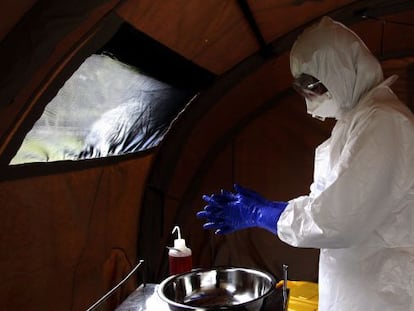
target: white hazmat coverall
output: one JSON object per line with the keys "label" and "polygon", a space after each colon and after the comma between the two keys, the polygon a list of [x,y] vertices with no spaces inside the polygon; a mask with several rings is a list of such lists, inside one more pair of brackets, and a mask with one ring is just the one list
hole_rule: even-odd
{"label": "white hazmat coverall", "polygon": [[379,63],[358,36],[343,25],[325,16],[319,23],[305,30],[293,46],[291,53],[291,70],[294,78],[304,73],[314,76],[324,84],[332,96],[332,104],[338,107],[334,116],[337,120],[329,139],[316,148],[314,174],[314,180],[308,194],[289,201],[277,224],[279,238],[294,247],[320,248],[319,275],[319,311],[414,310],[414,119],[412,113],[398,99],[389,86],[394,78],[383,81],[383,74]]}

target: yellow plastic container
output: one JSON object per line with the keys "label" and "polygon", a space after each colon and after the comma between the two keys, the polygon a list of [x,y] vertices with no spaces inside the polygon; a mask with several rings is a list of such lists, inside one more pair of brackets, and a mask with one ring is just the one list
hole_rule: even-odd
{"label": "yellow plastic container", "polygon": [[[289,281],[288,279],[287,287],[289,291],[288,311],[318,311],[318,284],[316,283],[304,281]],[[283,280],[277,284],[277,288],[283,286]]]}

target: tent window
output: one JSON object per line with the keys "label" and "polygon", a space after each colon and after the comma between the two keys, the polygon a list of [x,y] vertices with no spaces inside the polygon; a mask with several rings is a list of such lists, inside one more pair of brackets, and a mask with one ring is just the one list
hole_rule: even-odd
{"label": "tent window", "polygon": [[[151,51],[152,59],[142,46],[148,43],[149,38],[136,37],[136,31],[126,24],[118,33],[102,50],[86,59],[67,81],[45,108],[43,114],[26,136],[20,148],[9,164],[66,160],[77,160],[100,157],[112,156],[141,151],[157,146],[164,136],[172,121],[200,89],[200,85],[194,85],[194,75],[189,75],[186,80],[174,78],[174,74],[182,77],[183,72],[170,66],[161,49],[146,45]],[[209,76],[204,73],[203,82]],[[173,58],[170,63],[178,64]],[[151,70],[151,64],[155,64],[154,70]],[[126,53],[119,52],[125,47]]]}

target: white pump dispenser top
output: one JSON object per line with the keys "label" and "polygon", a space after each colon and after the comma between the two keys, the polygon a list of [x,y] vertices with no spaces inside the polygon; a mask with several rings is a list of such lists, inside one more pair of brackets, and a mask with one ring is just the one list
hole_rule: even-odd
{"label": "white pump dispenser top", "polygon": [[174,240],[174,249],[170,249],[170,251],[175,249],[182,253],[182,254],[180,255],[185,256],[191,255],[191,251],[186,245],[185,239],[182,238],[179,226],[175,226],[172,231],[172,235],[173,234],[177,231],[178,238]]}

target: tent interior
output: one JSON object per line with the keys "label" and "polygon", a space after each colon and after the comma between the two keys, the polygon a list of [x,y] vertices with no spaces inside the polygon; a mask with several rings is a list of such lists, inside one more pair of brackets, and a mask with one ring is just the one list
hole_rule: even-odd
{"label": "tent interior", "polygon": [[[201,228],[203,222],[194,215],[204,207],[201,195],[232,188],[234,182],[254,189],[270,199],[284,201],[308,193],[312,181],[314,148],[328,138],[334,122],[330,120],[322,122],[307,115],[303,99],[292,90],[289,63],[289,50],[297,36],[309,25],[327,15],[347,25],[357,33],[382,63],[385,77],[396,74],[400,77],[391,87],[402,101],[414,110],[414,1],[350,0],[323,1],[317,0],[211,0],[207,1],[151,0],[94,0],[74,1],[23,0],[0,2],[0,119],[0,195],[3,214],[0,229],[0,303],[2,310],[85,310],[128,274],[140,259],[145,264],[101,306],[101,310],[114,310],[142,282],[158,283],[168,275],[168,246],[173,244],[172,228],[177,224],[193,253],[193,267],[240,266],[267,270],[280,280],[283,276],[282,265],[289,265],[289,279],[318,282],[318,250],[293,248],[283,243],[270,233],[261,229],[247,229],[227,235],[217,235]],[[59,113],[48,105],[61,95],[69,80],[77,74],[79,82],[92,79],[80,71],[92,57],[110,59],[124,64],[155,79],[150,89],[141,90],[137,98],[147,98],[150,125],[134,121],[128,130],[128,143],[119,148],[121,152],[106,152],[105,156],[81,156],[54,158],[37,141],[36,152],[45,156],[19,162],[13,162],[29,133],[46,112],[49,118],[44,124],[54,124],[69,115],[76,120],[112,101],[118,89],[133,78],[123,80],[111,69],[103,76],[104,69],[97,70],[96,77],[105,82],[100,92],[108,94],[108,98],[88,96],[96,89],[90,83],[74,89],[74,94],[59,100],[63,110]],[[62,142],[53,127],[41,143],[55,146]],[[135,96],[128,94],[115,100],[122,105]],[[84,126],[88,129],[99,117],[94,114],[94,119],[85,119]],[[110,116],[100,124],[105,125],[116,117]],[[90,154],[105,154],[89,148]],[[158,93],[162,88],[171,98]],[[126,111],[133,119],[137,115]]]}

